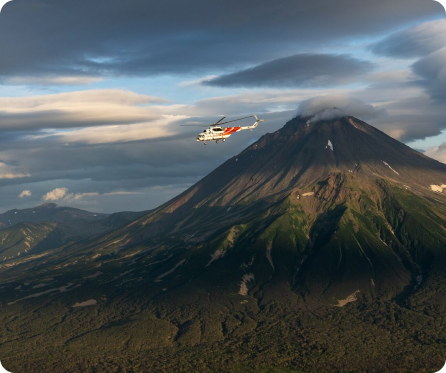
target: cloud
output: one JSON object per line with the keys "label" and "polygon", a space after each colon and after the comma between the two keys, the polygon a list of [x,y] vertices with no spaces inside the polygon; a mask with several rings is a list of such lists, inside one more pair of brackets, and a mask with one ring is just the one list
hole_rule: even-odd
{"label": "cloud", "polygon": [[44,135],[30,136],[33,138],[45,137],[54,138],[68,145],[73,143],[96,144],[114,143],[121,142],[138,141],[166,136],[171,136],[175,133],[172,129],[168,128],[168,124],[184,119],[187,116],[171,116],[165,116],[161,119],[152,121],[150,123],[131,124],[123,126],[109,126],[86,128],[66,132],[62,132]]}
{"label": "cloud", "polygon": [[300,104],[298,110],[298,115],[305,117],[311,117],[310,121],[329,120],[340,118],[346,116],[354,116],[360,118],[358,119],[367,120],[386,115],[385,110],[380,110],[355,98],[345,95],[332,95],[330,96],[320,96],[305,101]]}
{"label": "cloud", "polygon": [[446,122],[444,121],[445,113],[444,105],[439,104],[426,95],[397,100],[381,104],[380,108],[386,111],[388,115],[378,117],[370,121],[371,124],[402,142],[410,142],[416,140],[439,135],[442,130],[446,129]]}
{"label": "cloud", "polygon": [[34,0],[31,7],[27,1],[12,1],[2,12],[0,35],[9,35],[0,39],[1,56],[0,63],[0,77],[25,76],[34,77],[55,76],[156,76],[161,74],[210,73],[217,68],[235,67],[265,62],[302,49],[308,50],[335,41],[350,40],[353,34],[358,38],[376,36],[417,20],[444,15],[439,6],[432,1],[419,0],[335,1],[317,0],[310,2],[287,0],[277,3],[266,0],[259,0],[255,4],[233,0],[199,1],[187,2],[176,0],[168,0],[160,2],[149,2],[142,0],[117,1],[99,0],[93,2],[85,0],[72,1],[64,0]]}
{"label": "cloud", "polygon": [[339,55],[317,54],[305,53],[307,54],[299,54],[267,62],[241,71],[204,81],[204,85],[228,87],[321,87],[340,85],[350,83],[357,80],[359,77],[372,70],[374,65],[366,61],[362,61],[346,55]]}
{"label": "cloud", "polygon": [[[0,131],[10,131],[71,128],[88,127],[110,125],[126,125],[138,123],[145,123],[162,119],[161,113],[157,112],[153,105],[167,102],[167,100],[157,97],[144,95],[124,90],[109,89],[105,90],[89,90],[40,96],[20,97],[0,97]],[[152,128],[154,135],[158,136],[168,134],[161,126],[156,129]]]}
{"label": "cloud", "polygon": [[44,76],[15,76],[3,79],[3,83],[7,85],[43,85],[41,86],[50,85],[56,86],[71,85],[87,85],[99,82],[103,78],[88,76],[56,76],[46,75]]}
{"label": "cloud", "polygon": [[[169,113],[177,115],[186,115],[190,117],[188,121],[195,120],[197,116],[205,124],[213,123],[218,115],[233,116],[244,116],[245,112],[247,114],[271,113],[290,110],[294,111],[298,102],[305,100],[320,94],[319,89],[299,89],[289,90],[263,89],[261,90],[253,90],[235,94],[231,94],[224,96],[210,97],[202,99],[188,105],[170,105],[163,108],[157,107],[162,113]],[[345,90],[333,88],[328,88],[323,91],[328,94],[339,94],[346,91]]]}
{"label": "cloud", "polygon": [[142,194],[142,192],[128,191],[116,191],[114,192],[105,193],[102,195],[106,196],[123,195],[131,195]]}
{"label": "cloud", "polygon": [[64,199],[66,197],[68,190],[67,188],[56,188],[44,195],[42,198],[45,201],[55,201]]}
{"label": "cloud", "polygon": [[444,103],[446,100],[446,67],[445,63],[446,59],[446,47],[434,52],[428,56],[421,59],[413,64],[413,70],[421,79],[419,82],[434,99]]}
{"label": "cloud", "polygon": [[446,19],[440,19],[423,23],[399,32],[392,34],[379,42],[370,46],[370,50],[377,54],[389,57],[404,58],[411,58],[422,57],[434,52],[446,46]]}
{"label": "cloud", "polygon": [[18,167],[10,165],[0,161],[0,179],[17,179],[29,177],[32,176],[28,173],[23,173],[18,170]]}
{"label": "cloud", "polygon": [[29,190],[24,190],[19,194],[19,198],[30,197],[32,196],[32,192]]}
{"label": "cloud", "polygon": [[45,194],[42,198],[42,200],[47,201],[68,201],[73,200],[75,201],[80,200],[86,197],[93,197],[98,196],[99,193],[95,192],[81,193],[68,193],[68,188],[67,188],[61,187],[63,188],[57,188],[52,190]]}
{"label": "cloud", "polygon": [[418,84],[423,87],[431,97],[440,102],[446,101],[446,70],[444,62],[446,59],[446,19],[426,22],[391,35],[378,43],[372,45],[370,49],[376,53],[390,57],[405,58],[420,58],[412,66],[412,71],[416,75],[411,84]]}
{"label": "cloud", "polygon": [[432,147],[426,150],[424,154],[428,156],[441,162],[446,163],[446,143],[442,143],[441,145],[436,147]]}
{"label": "cloud", "polygon": [[211,81],[216,78],[218,78],[218,75],[210,75],[197,79],[186,81],[184,81],[178,84],[179,87],[184,87],[197,86],[206,82]]}

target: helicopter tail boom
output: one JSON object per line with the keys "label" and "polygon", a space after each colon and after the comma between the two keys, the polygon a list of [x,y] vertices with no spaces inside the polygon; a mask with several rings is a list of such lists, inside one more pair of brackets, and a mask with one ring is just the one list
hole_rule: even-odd
{"label": "helicopter tail boom", "polygon": [[254,115],[253,115],[256,119],[255,123],[251,126],[242,127],[241,126],[237,132],[242,130],[246,130],[250,129],[251,130],[257,127],[259,122],[264,121],[263,119],[259,119],[256,115],[255,113]]}

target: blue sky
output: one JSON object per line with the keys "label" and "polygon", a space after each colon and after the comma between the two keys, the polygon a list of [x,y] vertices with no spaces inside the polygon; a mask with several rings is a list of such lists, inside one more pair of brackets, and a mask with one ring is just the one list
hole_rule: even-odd
{"label": "blue sky", "polygon": [[[158,2],[134,0],[119,3],[57,0],[12,0],[0,12],[0,158],[0,211],[34,206],[47,201],[102,212],[151,209],[173,197],[265,133],[278,129],[296,114],[300,103],[322,95],[327,106],[342,102],[357,116],[397,139],[446,163],[446,151],[439,146],[446,141],[446,72],[444,66],[446,55],[446,16],[440,4],[429,0],[350,1],[346,0],[305,2],[288,0],[278,3],[266,1],[170,1]],[[179,126],[188,123],[209,124],[224,114],[230,119],[255,113],[267,120],[255,131],[234,135],[224,144],[205,147],[195,142],[197,128]]]}

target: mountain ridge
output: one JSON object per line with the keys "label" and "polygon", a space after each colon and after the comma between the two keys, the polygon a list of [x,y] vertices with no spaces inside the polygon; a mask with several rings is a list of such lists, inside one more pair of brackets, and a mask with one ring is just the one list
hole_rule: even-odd
{"label": "mountain ridge", "polygon": [[121,212],[110,214],[93,213],[85,210],[62,206],[52,203],[45,203],[38,206],[21,210],[17,209],[10,210],[0,215],[0,260],[4,262],[29,255],[34,255],[44,251],[50,250],[97,235],[113,230],[131,221],[147,212]]}

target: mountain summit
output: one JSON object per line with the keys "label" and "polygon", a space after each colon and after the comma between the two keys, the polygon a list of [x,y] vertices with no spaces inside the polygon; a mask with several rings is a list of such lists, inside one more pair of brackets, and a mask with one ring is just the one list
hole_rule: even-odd
{"label": "mountain summit", "polygon": [[307,188],[323,178],[336,173],[369,180],[380,178],[399,184],[403,187],[415,188],[417,192],[430,195],[433,186],[445,182],[446,165],[431,159],[399,142],[373,127],[353,117],[346,117],[336,120],[311,123],[310,119],[298,117],[289,122],[280,130],[272,134],[268,134],[217,169],[192,188],[186,195],[196,194],[195,191],[211,205],[229,205],[255,198],[256,200],[281,193],[286,193],[297,188]]}

